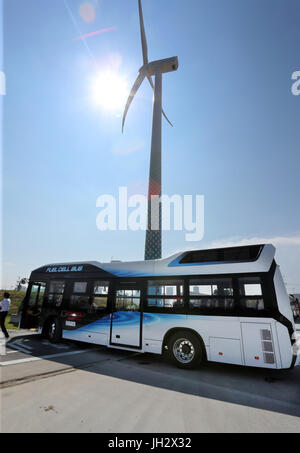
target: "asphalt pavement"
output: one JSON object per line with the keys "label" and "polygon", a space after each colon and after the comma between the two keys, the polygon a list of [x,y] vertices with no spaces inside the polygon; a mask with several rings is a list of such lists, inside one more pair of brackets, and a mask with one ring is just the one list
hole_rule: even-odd
{"label": "asphalt pavement", "polygon": [[[300,432],[300,366],[290,370],[271,370],[213,363],[207,363],[200,368],[189,371],[176,368],[161,356],[109,349],[93,345],[67,341],[54,345],[32,332],[15,332],[6,346],[6,355],[0,357],[2,419],[1,432],[61,432],[146,433],[261,432]],[[300,324],[296,326],[300,334]]]}

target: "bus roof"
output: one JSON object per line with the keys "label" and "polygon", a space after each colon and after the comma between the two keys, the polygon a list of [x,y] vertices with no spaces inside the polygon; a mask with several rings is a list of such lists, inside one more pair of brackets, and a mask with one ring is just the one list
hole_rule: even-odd
{"label": "bus roof", "polygon": [[275,247],[270,244],[261,244],[257,245],[251,245],[179,252],[167,258],[157,260],[126,262],[119,262],[103,263],[95,261],[60,263],[49,264],[34,270],[31,274],[30,280],[34,280],[53,277],[58,278],[74,277],[79,278],[95,277],[96,278],[121,277],[140,277],[202,275],[249,273],[259,273],[269,271],[275,256]]}

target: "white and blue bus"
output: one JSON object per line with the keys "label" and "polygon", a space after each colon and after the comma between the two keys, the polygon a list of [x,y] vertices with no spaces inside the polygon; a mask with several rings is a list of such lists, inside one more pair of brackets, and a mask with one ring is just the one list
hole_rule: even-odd
{"label": "white and blue bus", "polygon": [[164,353],[179,367],[191,368],[206,360],[216,362],[278,369],[289,368],[299,364],[300,358],[295,332],[295,326],[287,292],[279,268],[274,259],[275,248],[270,244],[180,252],[166,259],[132,262],[114,262],[110,263],[88,262],[48,264],[33,271],[30,276],[28,289],[21,310],[20,327],[27,328],[38,327],[40,334],[55,343],[62,339],[74,340],[139,352]]}

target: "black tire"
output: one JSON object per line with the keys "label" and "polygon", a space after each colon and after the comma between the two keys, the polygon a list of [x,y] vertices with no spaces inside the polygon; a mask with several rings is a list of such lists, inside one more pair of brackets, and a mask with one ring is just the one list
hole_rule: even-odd
{"label": "black tire", "polygon": [[205,354],[200,340],[197,335],[187,331],[179,331],[172,335],[167,343],[167,354],[169,358],[177,367],[185,369],[192,369],[199,366],[204,362],[205,358]]}
{"label": "black tire", "polygon": [[61,339],[61,334],[62,336],[61,330],[61,326],[60,322],[58,318],[51,318],[47,323],[47,330],[46,328],[47,336],[48,340],[52,343],[58,343]]}

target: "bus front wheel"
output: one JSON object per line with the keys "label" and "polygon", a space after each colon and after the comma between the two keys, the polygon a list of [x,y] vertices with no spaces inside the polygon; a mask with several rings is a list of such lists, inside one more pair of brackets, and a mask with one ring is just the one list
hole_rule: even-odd
{"label": "bus front wheel", "polygon": [[204,355],[201,343],[197,336],[191,332],[184,331],[179,331],[172,335],[167,344],[168,348],[168,355],[171,360],[177,367],[187,369],[191,369],[196,367],[200,365],[204,360]]}
{"label": "bus front wheel", "polygon": [[49,341],[53,343],[57,343],[60,341],[61,337],[61,327],[58,318],[53,318],[49,320],[47,324],[47,336]]}

